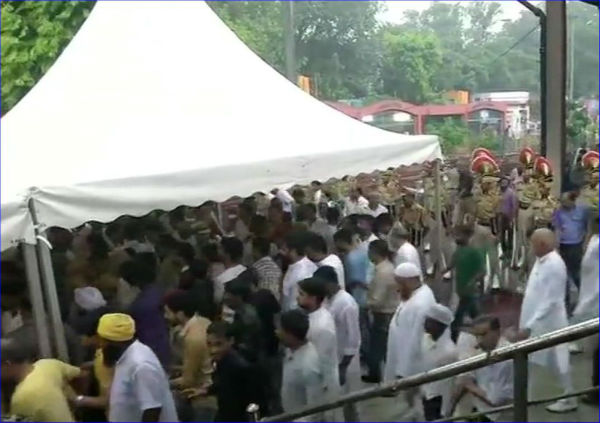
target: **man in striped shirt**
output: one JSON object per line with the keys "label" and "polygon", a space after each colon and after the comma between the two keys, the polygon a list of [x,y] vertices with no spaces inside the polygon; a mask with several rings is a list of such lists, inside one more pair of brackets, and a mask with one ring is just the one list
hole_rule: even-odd
{"label": "man in striped shirt", "polygon": [[252,241],[252,249],[255,260],[253,267],[256,272],[258,279],[258,289],[266,289],[272,292],[275,297],[279,300],[281,300],[281,294],[282,272],[279,267],[269,255],[270,249],[270,242],[265,238],[254,238]]}

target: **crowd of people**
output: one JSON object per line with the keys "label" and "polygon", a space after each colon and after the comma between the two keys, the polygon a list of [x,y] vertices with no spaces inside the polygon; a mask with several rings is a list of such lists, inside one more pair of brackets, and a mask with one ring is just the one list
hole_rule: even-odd
{"label": "crowd of people", "polygon": [[[481,148],[473,153],[470,169],[446,168],[441,176],[441,198],[437,202],[433,169],[426,169],[421,186],[405,187],[394,169],[377,175],[368,186],[360,186],[352,179],[256,194],[240,201],[231,225],[223,225],[214,203],[155,212],[140,218],[126,216],[108,224],[92,222],[73,230],[51,228],[47,231],[70,362],[40,357],[40,349],[18,249],[2,255],[2,412],[31,421],[249,421],[248,405],[258,404],[260,416],[276,415],[333,400],[368,385],[403,378],[561,328],[598,315],[598,156],[594,151],[582,157],[582,164],[590,173],[585,185],[562,195],[559,203],[550,195],[549,182],[552,172],[548,161],[526,148],[511,173],[503,175],[493,155]],[[505,361],[456,377],[430,383],[401,393],[412,415],[406,418],[429,421],[476,410],[486,414],[480,418],[495,420],[500,416],[488,410],[513,402],[512,361]],[[501,288],[524,292],[518,327],[505,327],[498,315],[483,313],[481,297]],[[531,355],[531,362],[553,372],[566,393],[573,392],[568,345],[560,345]],[[360,421],[365,414],[360,402],[306,417],[312,421]],[[566,412],[577,408],[577,399],[569,398],[547,406],[549,411]],[[594,342],[594,386],[598,385],[598,341]],[[444,295],[439,288],[450,286],[451,295]],[[597,393],[583,400],[598,403]],[[507,274],[517,275],[514,287]],[[441,204],[441,219],[435,209]]]}

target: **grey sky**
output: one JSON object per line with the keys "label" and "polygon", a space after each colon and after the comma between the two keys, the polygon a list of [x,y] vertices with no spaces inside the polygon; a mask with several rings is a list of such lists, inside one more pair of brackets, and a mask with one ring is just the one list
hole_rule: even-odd
{"label": "grey sky", "polygon": [[[398,23],[402,22],[403,14],[404,10],[417,10],[421,11],[426,9],[434,2],[425,0],[415,1],[397,0],[399,1],[383,1],[387,9],[381,15],[381,20],[393,23]],[[502,5],[503,15],[502,19],[509,19],[514,20],[519,17],[520,12],[525,8],[515,0],[506,0],[504,1],[499,1]],[[468,1],[458,2],[460,1],[443,1],[443,3],[468,3]]]}

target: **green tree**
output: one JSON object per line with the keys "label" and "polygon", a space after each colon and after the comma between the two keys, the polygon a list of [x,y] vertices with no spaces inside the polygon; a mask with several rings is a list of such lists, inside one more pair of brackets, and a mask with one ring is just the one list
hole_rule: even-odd
{"label": "green tree", "polygon": [[[382,2],[344,2],[308,1],[295,3],[298,71],[312,78],[320,98],[329,100],[398,97],[408,101],[437,101],[445,90],[464,89],[471,91],[523,90],[531,92],[534,99],[539,92],[539,31],[537,18],[525,9],[514,22],[499,22],[499,4],[493,1],[444,3],[434,2],[424,11],[407,11],[401,25],[381,25],[376,18],[382,7]],[[1,26],[2,44],[2,113],[8,111],[45,73],[82,24],[94,3],[85,1],[2,1]],[[284,33],[281,2],[253,1],[216,1],[208,3],[243,41],[270,65],[280,71],[284,69]],[[569,35],[574,34],[574,98],[598,96],[598,9],[579,2],[568,2]]]}
{"label": "green tree", "polygon": [[593,131],[594,125],[583,106],[574,102],[568,102],[568,112],[566,129],[567,139],[571,146],[577,147],[586,145],[588,138],[591,134],[588,132]]}
{"label": "green tree", "polygon": [[305,2],[296,2],[297,44],[297,52],[300,62],[300,72],[316,78],[320,95],[324,99],[354,98],[367,96],[373,91],[377,78],[377,64],[379,57],[377,42],[378,21],[377,16],[381,8],[381,2],[364,1],[350,2],[309,1]]}
{"label": "green tree", "polygon": [[578,2],[567,2],[567,21],[569,41],[568,49],[572,46],[574,50],[573,55],[574,60],[573,67],[574,76],[573,81],[573,91],[574,99],[578,99],[584,97],[597,96],[599,89],[599,13],[597,8]]}
{"label": "green tree", "polygon": [[84,1],[65,1],[51,2],[29,1],[2,1],[1,6],[1,34],[2,100],[1,105],[3,114],[16,104],[43,75],[50,67],[74,35],[89,13],[95,3]]}
{"label": "green tree", "polygon": [[242,41],[264,60],[282,73],[285,68],[283,45],[284,36],[281,13],[281,8],[279,2],[261,1],[209,1],[209,5],[217,14],[236,34]]}
{"label": "green tree", "polygon": [[[344,2],[309,1],[294,3],[296,30],[296,59],[299,73],[312,77],[317,86],[319,96],[324,99],[356,98],[369,95],[375,85],[378,54],[376,37],[378,26],[376,17],[381,7],[379,2]],[[284,69],[284,33],[280,2],[226,1],[216,1],[210,3],[214,10],[234,31],[244,42],[266,61],[280,71]]]}
{"label": "green tree", "polygon": [[433,100],[438,93],[438,89],[435,79],[441,68],[443,63],[439,40],[432,34],[420,34],[412,32],[406,32],[397,27],[387,27],[382,34],[382,57],[380,75],[383,93],[411,102],[422,103]]}
{"label": "green tree", "polygon": [[471,134],[465,123],[462,121],[450,118],[446,118],[443,122],[438,122],[428,123],[425,129],[427,134],[437,135],[439,137],[442,150],[444,154],[450,154],[456,152],[461,146],[465,146],[469,141]]}

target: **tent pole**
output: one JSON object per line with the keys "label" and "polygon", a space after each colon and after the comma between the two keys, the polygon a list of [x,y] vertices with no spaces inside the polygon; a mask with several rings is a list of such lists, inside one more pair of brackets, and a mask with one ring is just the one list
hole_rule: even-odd
{"label": "tent pole", "polygon": [[220,235],[225,236],[224,227],[224,216],[222,204],[223,203],[217,203],[217,218],[220,230],[223,233]]}
{"label": "tent pole", "polygon": [[437,256],[436,259],[437,266],[436,267],[436,279],[445,270],[441,268],[442,264],[443,249],[442,246],[443,229],[442,214],[441,189],[441,161],[437,159],[434,164],[434,173],[435,179],[434,183],[435,201],[434,207],[435,209],[436,231],[435,241],[437,246],[436,251]]}
{"label": "tent pole", "polygon": [[41,358],[47,358],[52,357],[52,351],[50,343],[47,318],[44,303],[40,279],[40,275],[35,246],[27,243],[21,243],[27,281],[37,339],[39,353]]}
{"label": "tent pole", "polygon": [[56,287],[49,246],[46,241],[40,241],[41,233],[33,199],[29,199],[29,208],[33,223],[35,228],[37,240],[36,248],[40,261],[41,266],[40,271],[42,281],[48,304],[54,338],[59,359],[65,362],[69,362],[69,356],[67,347],[65,334]]}

